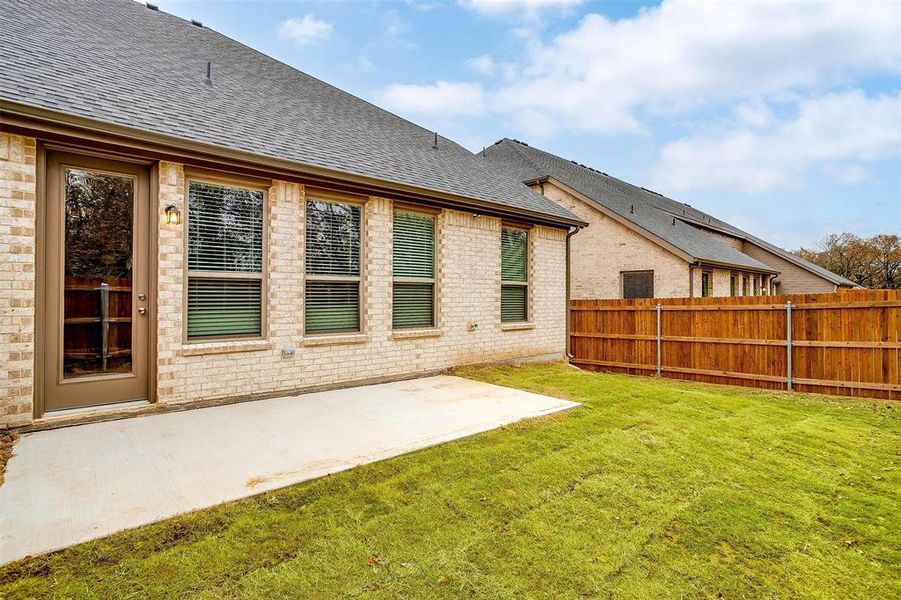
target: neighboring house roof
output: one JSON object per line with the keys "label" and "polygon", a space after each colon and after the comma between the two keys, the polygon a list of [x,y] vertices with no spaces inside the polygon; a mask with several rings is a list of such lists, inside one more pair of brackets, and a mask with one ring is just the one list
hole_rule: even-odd
{"label": "neighboring house roof", "polygon": [[[436,150],[434,133],[207,28],[129,0],[0,0],[0,58],[0,102],[38,107],[116,125],[346,173],[490,203],[520,214],[536,213],[556,223],[581,223],[574,215],[491,166],[451,140],[439,136]],[[211,84],[205,83],[208,62],[212,62]]]}
{"label": "neighboring house roof", "polygon": [[773,268],[755,259],[698,228],[702,228],[748,241],[839,286],[856,286],[853,282],[688,205],[618,179],[607,174],[527,145],[516,140],[504,139],[483,151],[483,156],[491,163],[506,170],[522,181],[532,181],[546,177],[550,177],[571,188],[636,226],[702,262],[714,262],[775,272]]}

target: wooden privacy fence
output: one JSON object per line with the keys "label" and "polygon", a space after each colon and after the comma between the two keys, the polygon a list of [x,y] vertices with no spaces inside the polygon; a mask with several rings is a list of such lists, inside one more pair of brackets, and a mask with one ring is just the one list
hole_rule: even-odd
{"label": "wooden privacy fence", "polygon": [[901,290],[849,290],[835,293],[780,296],[614,300],[574,300],[571,304],[571,350],[573,364],[588,369],[648,375],[774,389],[892,399],[901,399]]}

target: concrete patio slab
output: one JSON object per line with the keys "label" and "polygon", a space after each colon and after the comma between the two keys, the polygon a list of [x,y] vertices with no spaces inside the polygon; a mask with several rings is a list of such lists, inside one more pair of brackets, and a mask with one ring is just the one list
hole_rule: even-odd
{"label": "concrete patio slab", "polygon": [[576,403],[451,376],[440,376],[78,426],[23,435],[15,447],[0,493],[0,564],[61,548],[180,514],[282,487],[518,421],[574,407]]}

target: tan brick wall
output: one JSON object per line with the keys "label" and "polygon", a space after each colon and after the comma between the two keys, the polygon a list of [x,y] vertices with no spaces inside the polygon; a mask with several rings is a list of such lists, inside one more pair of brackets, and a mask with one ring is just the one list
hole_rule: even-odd
{"label": "tan brick wall", "polygon": [[[516,331],[502,330],[500,319],[500,219],[446,210],[438,218],[438,258],[437,271],[439,336],[405,339],[393,334],[391,325],[392,201],[371,197],[364,207],[364,329],[362,335],[343,337],[350,343],[319,345],[323,338],[303,335],[304,239],[304,189],[295,183],[275,182],[269,193],[269,335],[267,341],[182,343],[180,314],[183,267],[181,252],[184,226],[161,225],[161,239],[171,240],[171,247],[160,251],[160,279],[167,281],[167,305],[160,308],[159,402],[174,403],[259,394],[432,371],[458,365],[563,352],[565,345],[565,230],[535,226],[530,235],[532,328]],[[173,202],[183,207],[183,176],[178,165],[161,166],[161,206]],[[296,348],[294,357],[281,358],[283,348]],[[478,323],[478,329],[469,331],[469,323]],[[180,182],[170,188],[170,181]]]}
{"label": "tan brick wall", "polygon": [[181,164],[161,161],[158,166],[158,209],[160,217],[160,224],[158,233],[157,314],[157,394],[161,397],[177,397],[178,377],[177,351],[182,339],[182,322],[184,251],[184,240],[181,233],[181,226],[174,227],[165,224],[163,218],[165,207],[173,204],[187,214],[184,193],[184,170]]}
{"label": "tan brick wall", "polygon": [[31,420],[33,408],[33,387],[35,300],[35,228],[36,206],[36,139],[0,132],[0,259],[0,358],[0,427],[25,423]]}
{"label": "tan brick wall", "polygon": [[[621,271],[654,270],[654,288],[656,297],[685,297],[689,295],[689,275],[688,262],[607,216],[566,191],[551,183],[544,183],[543,194],[577,215],[591,225],[571,238],[571,295],[573,299],[608,298],[622,298]],[[542,191],[536,185],[535,191]]]}
{"label": "tan brick wall", "polygon": [[699,227],[695,227],[700,231],[737,250],[742,251],[743,240],[740,239],[733,236],[723,234]]}
{"label": "tan brick wall", "polygon": [[712,271],[713,277],[713,296],[730,296],[730,280],[731,270],[715,269]]}
{"label": "tan brick wall", "polygon": [[[414,374],[467,364],[561,353],[565,350],[565,230],[536,226],[530,234],[530,326],[516,330],[500,326],[500,219],[444,210],[438,217],[436,272],[439,326],[425,338],[391,331],[392,201],[371,197],[364,206],[363,333],[324,345],[322,337],[303,335],[304,248],[304,186],[277,181],[268,192],[268,334],[264,340],[184,343],[185,224],[169,225],[162,219],[165,207],[173,203],[186,213],[185,171],[181,164],[162,162],[158,165],[158,285],[157,320],[157,401],[166,405],[267,394]],[[0,255],[0,288],[3,292],[0,307],[0,426],[26,424],[32,420],[34,345],[35,140],[2,134],[0,138]],[[294,347],[295,356],[282,359],[281,350]]]}

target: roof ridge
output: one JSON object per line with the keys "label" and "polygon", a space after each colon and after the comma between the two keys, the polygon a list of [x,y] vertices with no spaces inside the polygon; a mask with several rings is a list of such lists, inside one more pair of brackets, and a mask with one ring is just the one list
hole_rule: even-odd
{"label": "roof ridge", "polygon": [[576,161],[567,159],[560,156],[534,146],[511,140],[520,144],[531,150],[548,156],[565,164],[570,164],[585,170],[596,175],[600,175],[614,180],[637,190],[652,194],[657,195],[675,202],[679,202],[661,194],[640,186],[636,185],[603,171],[585,165]]}
{"label": "roof ridge", "polygon": [[537,172],[539,177],[547,176],[546,170],[541,168],[529,157],[524,154],[520,147],[531,147],[521,141],[505,138],[501,141],[508,141],[512,142],[514,151]]}
{"label": "roof ridge", "polygon": [[[558,174],[571,173],[573,177],[583,176],[608,185],[612,183],[622,188],[628,193],[635,195],[635,201],[646,203],[645,211],[648,216],[673,217],[673,221],[681,221],[685,217],[684,223],[692,229],[706,226],[723,234],[740,238],[748,234],[738,235],[719,226],[720,220],[697,209],[692,208],[686,203],[675,200],[655,191],[634,184],[599,170],[554,154],[546,150],[505,138],[499,142],[510,141],[519,156],[530,165],[534,165],[536,157],[545,157],[563,171]],[[652,231],[644,221],[638,217],[634,204],[621,210],[616,204],[592,198],[589,194],[588,198],[644,230],[657,236],[661,233]],[[725,254],[741,254],[747,263],[756,263],[755,268],[768,266],[714,237],[707,237],[705,243],[717,247]],[[696,253],[697,249],[681,245],[678,241],[666,240],[670,243],[698,259],[710,258]],[[688,208],[701,214],[703,218],[687,215]],[[578,189],[578,183],[560,180],[565,184]],[[549,168],[548,175],[560,179]],[[671,207],[663,203],[672,203]],[[676,207],[682,208],[677,213]]]}

